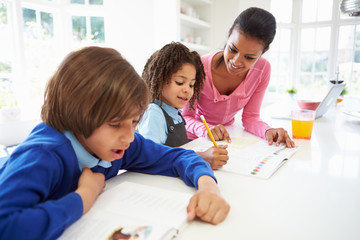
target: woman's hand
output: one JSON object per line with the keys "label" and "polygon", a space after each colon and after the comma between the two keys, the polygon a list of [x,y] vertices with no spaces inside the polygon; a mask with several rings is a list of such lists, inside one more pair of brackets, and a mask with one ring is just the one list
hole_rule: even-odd
{"label": "woman's hand", "polygon": [[87,167],[84,167],[80,176],[78,183],[78,187],[75,192],[79,194],[82,199],[83,203],[83,214],[84,214],[89,211],[98,196],[105,186],[105,176],[101,173],[93,173],[92,170]]}
{"label": "woman's hand", "polygon": [[203,152],[197,152],[205,161],[209,162],[212,169],[218,169],[220,168],[227,163],[227,162],[229,158],[228,153],[229,152],[225,149],[229,146],[225,145],[219,145],[218,148],[212,147]]}
{"label": "woman's hand", "polygon": [[[230,136],[226,129],[223,125],[219,124],[220,125],[217,125],[212,128],[211,127],[211,132],[214,137],[215,141],[222,140],[227,140],[230,144],[231,140]],[[209,138],[211,137],[209,136],[208,136]]]}
{"label": "woman's hand", "polygon": [[287,132],[287,131],[282,128],[270,128],[272,129],[268,129],[265,134],[266,138],[268,141],[269,145],[272,145],[274,141],[275,143],[276,141],[276,146],[279,146],[281,142],[283,142],[285,143],[287,147],[291,148],[295,147],[295,143],[294,142],[289,136]]}
{"label": "woman's hand", "polygon": [[198,180],[198,190],[190,200],[187,210],[188,216],[188,220],[192,220],[196,217],[198,217],[202,220],[213,224],[217,224],[223,221],[226,217],[230,211],[230,207],[228,203],[221,197],[219,189],[215,181],[212,177],[206,175],[202,175]]}

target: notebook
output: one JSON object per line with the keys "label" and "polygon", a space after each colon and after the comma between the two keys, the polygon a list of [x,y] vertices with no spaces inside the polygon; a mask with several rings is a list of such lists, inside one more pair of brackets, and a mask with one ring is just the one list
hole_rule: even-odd
{"label": "notebook", "polygon": [[187,220],[187,213],[186,209],[189,201],[192,195],[188,193],[177,192],[130,182],[123,182],[115,187],[101,193],[88,213],[83,216],[66,230],[59,239],[69,240],[70,239],[127,239],[148,240],[171,239],[177,235],[185,227]]}
{"label": "notebook", "polygon": [[[322,117],[330,108],[336,101],[336,100],[339,96],[345,87],[345,84],[333,84],[324,98],[316,110],[316,114],[315,117],[316,119]],[[282,119],[291,119],[290,110],[285,113],[281,112],[282,113],[274,113],[271,118]]]}
{"label": "notebook", "polygon": [[[299,146],[294,148],[287,148],[283,143],[278,146],[274,145],[268,145],[268,142],[262,139],[258,138],[236,137],[232,137],[232,142],[228,143],[224,141],[217,141],[218,144],[223,145],[228,145],[228,153],[229,159],[226,165],[219,169],[219,171],[229,172],[237,174],[260,178],[265,179],[269,179],[288,159],[292,157],[299,148]],[[205,138],[198,138],[196,144],[196,146],[191,148],[189,143],[182,146],[183,148],[187,148],[196,151],[204,151],[210,147],[213,146],[211,141]]]}

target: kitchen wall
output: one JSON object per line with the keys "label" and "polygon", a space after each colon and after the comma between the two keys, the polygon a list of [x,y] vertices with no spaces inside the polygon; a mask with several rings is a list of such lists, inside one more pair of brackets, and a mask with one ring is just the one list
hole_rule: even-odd
{"label": "kitchen wall", "polygon": [[228,35],[229,30],[237,16],[244,10],[250,7],[259,7],[268,10],[270,9],[270,0],[213,0],[213,33],[214,49],[223,49]]}
{"label": "kitchen wall", "polygon": [[[121,0],[116,1],[108,1],[107,11],[113,12],[107,20],[106,25],[108,46],[113,47],[120,51],[127,60],[132,63],[137,71],[141,73],[144,65],[149,56],[156,50],[160,48],[165,44],[180,39],[176,30],[176,26],[180,23],[175,14],[179,7],[176,0],[137,0],[135,1]],[[228,30],[239,13],[249,7],[255,6],[270,10],[270,0],[212,0],[213,4],[212,24],[213,28],[212,34],[213,38],[212,51],[222,49],[225,43],[228,34]]]}

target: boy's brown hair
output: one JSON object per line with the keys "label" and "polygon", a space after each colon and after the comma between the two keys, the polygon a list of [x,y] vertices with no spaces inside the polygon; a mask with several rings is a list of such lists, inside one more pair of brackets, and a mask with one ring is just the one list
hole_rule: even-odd
{"label": "boy's brown hair", "polygon": [[85,47],[83,49],[70,53],[64,60],[48,83],[44,95],[44,103],[41,113],[42,120],[48,125],[61,132],[68,130],[75,134],[80,134],[87,138],[91,135],[93,131],[104,123],[115,119],[121,121],[133,116],[140,115],[145,111],[149,102],[149,92],[146,84],[127,60],[122,57],[120,53],[115,50],[110,48],[92,47]]}
{"label": "boy's brown hair", "polygon": [[171,78],[173,74],[180,70],[184,64],[188,63],[193,65],[196,70],[196,74],[194,88],[194,93],[192,97],[189,102],[190,109],[193,109],[193,105],[195,100],[199,100],[200,94],[203,87],[203,81],[205,77],[204,67],[201,61],[200,55],[195,51],[191,51],[184,45],[178,42],[172,42],[166,45],[162,48],[154,53],[147,61],[142,74],[143,79],[145,80],[149,87],[152,101],[156,99],[160,100],[162,103],[162,93],[163,87],[171,82]]}

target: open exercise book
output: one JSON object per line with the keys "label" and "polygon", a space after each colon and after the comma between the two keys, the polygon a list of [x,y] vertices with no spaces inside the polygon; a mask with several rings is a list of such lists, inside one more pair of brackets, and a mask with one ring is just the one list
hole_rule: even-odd
{"label": "open exercise book", "polygon": [[[283,143],[278,146],[274,145],[268,145],[268,142],[262,139],[247,138],[241,137],[232,137],[232,142],[228,143],[224,141],[219,141],[216,143],[223,145],[228,144],[228,149],[227,147],[229,158],[227,164],[222,167],[219,171],[226,171],[246,175],[267,179],[271,177],[277,169],[281,167],[298,149],[298,147],[292,148],[288,148]],[[192,147],[191,142],[182,146],[182,147],[196,151],[203,151],[214,145],[206,138],[196,139],[196,146]]]}
{"label": "open exercise book", "polygon": [[98,198],[93,206],[88,213],[87,213],[65,231],[59,239],[94,239],[98,240],[105,239],[113,240],[118,239],[135,239],[139,240],[170,239],[175,236],[186,225],[187,219],[186,209],[189,201],[192,195],[187,193],[181,193],[129,182],[123,182],[117,186],[103,192]]}

